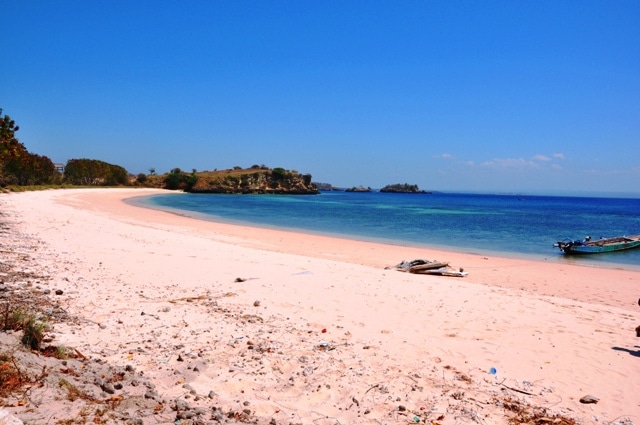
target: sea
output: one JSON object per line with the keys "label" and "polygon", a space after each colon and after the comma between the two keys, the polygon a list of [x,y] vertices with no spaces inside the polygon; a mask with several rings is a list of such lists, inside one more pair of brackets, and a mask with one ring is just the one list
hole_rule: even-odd
{"label": "sea", "polygon": [[565,256],[554,245],[557,241],[578,239],[640,234],[640,198],[612,198],[443,193],[423,194],[331,191],[313,195],[271,195],[163,194],[134,198],[128,201],[140,206],[169,211],[198,219],[276,229],[284,229],[358,240],[417,247],[428,247],[452,251],[605,267],[640,269],[640,248],[612,253],[577,256]]}

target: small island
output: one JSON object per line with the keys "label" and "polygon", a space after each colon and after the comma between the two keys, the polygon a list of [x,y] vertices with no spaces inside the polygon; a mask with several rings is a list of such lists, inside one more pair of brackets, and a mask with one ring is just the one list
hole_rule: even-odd
{"label": "small island", "polygon": [[432,193],[430,192],[419,189],[418,185],[412,185],[406,183],[402,184],[394,184],[388,185],[380,189],[380,192],[395,193],[410,193],[424,194],[428,194]]}
{"label": "small island", "polygon": [[346,189],[345,188],[345,192],[372,192],[372,189],[369,187],[360,186],[356,187],[354,185],[354,187]]}
{"label": "small island", "polygon": [[343,191],[346,189],[342,188],[336,187],[329,183],[313,182],[318,190],[321,191]]}

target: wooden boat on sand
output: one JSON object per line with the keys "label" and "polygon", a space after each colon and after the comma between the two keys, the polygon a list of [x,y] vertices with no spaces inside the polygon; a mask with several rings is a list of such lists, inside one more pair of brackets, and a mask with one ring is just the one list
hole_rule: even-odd
{"label": "wooden boat on sand", "polygon": [[602,238],[593,240],[589,235],[582,240],[567,240],[557,242],[554,246],[560,249],[565,254],[587,254],[612,252],[630,249],[640,247],[640,235],[633,236],[622,236],[606,238],[602,237]]}
{"label": "wooden boat on sand", "polygon": [[403,261],[394,267],[395,269],[402,272],[406,272],[416,274],[425,274],[458,277],[463,277],[468,274],[462,270],[464,269],[455,270],[450,267],[448,262],[433,261],[429,261],[418,259],[409,262]]}

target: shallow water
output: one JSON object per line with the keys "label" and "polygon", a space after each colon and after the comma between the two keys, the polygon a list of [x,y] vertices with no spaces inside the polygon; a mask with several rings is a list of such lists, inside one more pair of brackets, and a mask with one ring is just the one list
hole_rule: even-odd
{"label": "shallow water", "polygon": [[369,241],[433,247],[466,252],[493,253],[511,256],[608,266],[625,265],[640,266],[640,249],[615,253],[575,257],[564,256],[552,245],[560,239],[580,239],[588,235],[593,237],[640,234],[640,199],[528,196],[462,194],[415,194],[324,192],[319,195],[298,196],[286,195],[222,195],[210,194],[156,195],[132,200],[138,205],[174,211],[200,219],[281,229],[288,229]]}

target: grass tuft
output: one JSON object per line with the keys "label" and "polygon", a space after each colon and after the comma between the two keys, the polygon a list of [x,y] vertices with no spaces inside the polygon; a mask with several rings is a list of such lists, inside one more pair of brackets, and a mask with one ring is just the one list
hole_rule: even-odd
{"label": "grass tuft", "polygon": [[27,347],[33,350],[40,350],[44,338],[44,334],[48,327],[45,321],[39,320],[34,316],[30,315],[24,324],[23,331],[24,333],[21,342]]}

